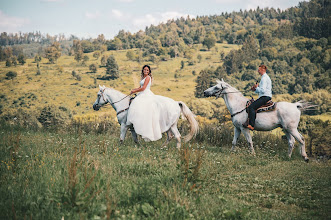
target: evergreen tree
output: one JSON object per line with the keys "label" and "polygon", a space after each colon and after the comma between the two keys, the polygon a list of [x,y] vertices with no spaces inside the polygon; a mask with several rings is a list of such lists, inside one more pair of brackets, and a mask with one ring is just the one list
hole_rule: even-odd
{"label": "evergreen tree", "polygon": [[212,83],[212,75],[211,70],[202,70],[196,80],[197,84],[195,90],[195,97],[200,98],[204,97],[204,91],[210,87]]}
{"label": "evergreen tree", "polygon": [[114,56],[112,55],[110,55],[107,60],[106,69],[107,69],[106,72],[107,75],[104,77],[107,79],[115,79],[119,78],[119,68]]}

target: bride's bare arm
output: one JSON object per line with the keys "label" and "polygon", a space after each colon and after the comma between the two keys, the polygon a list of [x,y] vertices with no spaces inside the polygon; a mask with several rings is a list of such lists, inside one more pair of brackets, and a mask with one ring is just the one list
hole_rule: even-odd
{"label": "bride's bare arm", "polygon": [[141,87],[131,90],[131,94],[138,92],[144,91],[146,88],[150,80],[150,76],[146,76],[146,78],[142,87]]}

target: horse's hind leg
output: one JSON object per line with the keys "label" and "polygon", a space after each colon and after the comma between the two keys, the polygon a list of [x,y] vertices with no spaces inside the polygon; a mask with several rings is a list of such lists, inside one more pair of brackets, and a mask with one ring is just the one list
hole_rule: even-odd
{"label": "horse's hind leg", "polygon": [[177,123],[175,123],[170,127],[172,128],[170,128],[175,137],[177,141],[177,149],[180,149],[181,147],[181,136],[179,132],[177,127]]}
{"label": "horse's hind leg", "polygon": [[306,153],[304,137],[300,134],[296,128],[294,129],[288,130],[289,133],[299,142],[300,146],[300,151],[302,156],[306,162],[309,162],[309,159]]}
{"label": "horse's hind leg", "polygon": [[234,135],[232,143],[232,147],[231,151],[235,151],[236,144],[239,136],[240,136],[241,132],[241,130],[239,128],[235,127],[234,130]]}
{"label": "horse's hind leg", "polygon": [[255,155],[255,151],[253,145],[252,138],[248,129],[243,129],[242,131],[246,139],[250,146],[250,148],[251,154]]}
{"label": "horse's hind leg", "polygon": [[170,128],[167,132],[167,137],[166,141],[162,144],[161,148],[166,147],[173,137],[171,130]]}
{"label": "horse's hind leg", "polygon": [[295,139],[294,138],[288,131],[284,130],[284,132],[287,138],[289,147],[288,150],[288,155],[290,159],[294,148]]}

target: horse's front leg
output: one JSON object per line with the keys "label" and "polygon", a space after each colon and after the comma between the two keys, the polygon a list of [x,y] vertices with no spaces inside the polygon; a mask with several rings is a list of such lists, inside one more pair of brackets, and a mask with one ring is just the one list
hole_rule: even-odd
{"label": "horse's front leg", "polygon": [[234,128],[234,135],[232,143],[232,147],[231,151],[235,151],[236,144],[239,137],[241,133],[241,130],[239,128],[235,127]]}
{"label": "horse's front leg", "polygon": [[122,123],[121,126],[120,131],[121,129],[120,139],[120,143],[123,143],[124,140],[128,129],[128,125],[127,127],[126,123]]}
{"label": "horse's front leg", "polygon": [[132,125],[130,128],[130,129],[132,136],[133,139],[135,143],[138,143],[137,133],[135,131]]}
{"label": "horse's front leg", "polygon": [[255,155],[255,151],[253,146],[252,137],[251,137],[249,129],[243,129],[242,131],[246,139],[250,146],[250,148],[251,154]]}

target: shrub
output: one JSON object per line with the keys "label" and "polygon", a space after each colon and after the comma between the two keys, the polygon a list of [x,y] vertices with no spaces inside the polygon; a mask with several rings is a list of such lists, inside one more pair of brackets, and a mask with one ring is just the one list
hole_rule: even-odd
{"label": "shrub", "polygon": [[17,75],[18,74],[14,71],[9,71],[6,75],[6,79],[10,80],[11,79],[15,78]]}
{"label": "shrub", "polygon": [[97,65],[96,64],[92,64],[89,66],[89,70],[93,73],[96,73],[97,71]]}
{"label": "shrub", "polygon": [[56,129],[64,127],[66,127],[66,125],[71,117],[71,116],[70,112],[66,111],[63,111],[63,109],[55,106],[47,106],[43,108],[42,108],[38,117],[37,118],[44,128],[49,129]]}

